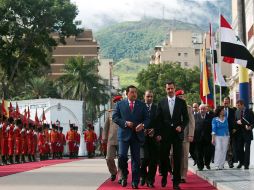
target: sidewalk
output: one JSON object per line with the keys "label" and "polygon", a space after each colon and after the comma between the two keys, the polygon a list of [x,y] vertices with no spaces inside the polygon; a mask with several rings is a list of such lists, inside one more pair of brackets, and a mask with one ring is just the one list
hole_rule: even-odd
{"label": "sidewalk", "polygon": [[215,186],[218,190],[253,190],[254,188],[254,169],[252,166],[249,170],[239,169],[236,168],[237,164],[235,164],[235,168],[229,169],[227,163],[225,163],[225,169],[223,170],[215,170],[215,166],[211,163],[211,170],[204,169],[203,171],[197,171],[197,167],[193,165],[193,161],[191,158],[189,161],[189,170],[202,178],[206,180],[211,184]]}
{"label": "sidewalk", "polygon": [[71,162],[49,166],[20,173],[3,177],[0,177],[0,185],[1,189],[6,190],[68,190],[96,190],[100,184],[104,183],[109,177],[108,170],[106,164],[105,159],[84,159]]}

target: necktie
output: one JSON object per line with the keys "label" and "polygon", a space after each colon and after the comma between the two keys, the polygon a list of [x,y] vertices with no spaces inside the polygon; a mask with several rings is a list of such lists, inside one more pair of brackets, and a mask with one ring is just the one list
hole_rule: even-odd
{"label": "necktie", "polygon": [[173,115],[174,101],[173,99],[170,99],[169,105],[171,117]]}
{"label": "necktie", "polygon": [[224,110],[225,117],[228,117],[228,109],[226,107]]}
{"label": "necktie", "polygon": [[130,109],[131,113],[134,107],[134,102],[132,101],[130,101]]}

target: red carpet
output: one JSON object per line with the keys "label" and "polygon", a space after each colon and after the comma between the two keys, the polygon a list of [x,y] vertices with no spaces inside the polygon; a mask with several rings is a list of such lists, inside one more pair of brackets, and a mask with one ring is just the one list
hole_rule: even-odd
{"label": "red carpet", "polygon": [[49,166],[57,164],[65,163],[80,160],[78,159],[63,159],[61,160],[48,160],[44,161],[32,162],[21,164],[16,164],[10,165],[0,166],[0,177],[1,177],[13,174],[27,171],[40,168],[43,167]]}
{"label": "red carpet", "polygon": [[[184,184],[180,184],[181,189],[186,190],[216,190],[216,188],[214,187],[206,181],[202,179],[196,175],[191,172],[188,172],[187,183]],[[98,189],[99,190],[115,190],[132,189],[131,184],[131,176],[129,173],[128,179],[128,183],[127,187],[123,187],[117,183],[117,180],[113,182],[109,181],[111,180],[109,179],[102,184]],[[171,176],[168,176],[168,183],[166,187],[164,188],[161,187],[161,176],[157,175],[156,174],[155,184],[155,188],[152,189],[157,190],[163,190],[167,189],[169,190],[173,189],[172,186]],[[139,189],[151,189],[146,186],[143,186],[143,187],[139,185]]]}

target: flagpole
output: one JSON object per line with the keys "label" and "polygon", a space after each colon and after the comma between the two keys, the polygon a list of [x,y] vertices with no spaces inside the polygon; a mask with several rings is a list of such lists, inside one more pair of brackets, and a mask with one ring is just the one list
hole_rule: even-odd
{"label": "flagpole", "polygon": [[222,87],[220,85],[220,105],[222,105]]}
{"label": "flagpole", "polygon": [[215,78],[215,73],[214,68],[215,70],[214,59],[213,44],[211,44],[212,42],[212,26],[210,22],[210,51],[211,65],[212,69],[210,70],[212,70],[213,80],[213,86],[214,98],[213,96],[214,100],[214,108],[218,107],[216,105],[216,93]]}

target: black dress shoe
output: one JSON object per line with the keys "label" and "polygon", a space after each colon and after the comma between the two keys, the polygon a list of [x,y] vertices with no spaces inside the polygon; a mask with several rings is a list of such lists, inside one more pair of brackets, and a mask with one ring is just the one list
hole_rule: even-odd
{"label": "black dress shoe", "polygon": [[146,181],[145,180],[144,178],[141,178],[140,185],[143,186],[144,186]]}
{"label": "black dress shoe", "polygon": [[239,169],[244,165],[242,164],[240,164],[236,167]]}
{"label": "black dress shoe", "polygon": [[118,184],[121,184],[122,183],[122,179],[119,179],[118,182]]}
{"label": "black dress shoe", "polygon": [[181,179],[180,183],[186,183],[186,180],[185,179]]}
{"label": "black dress shoe", "polygon": [[230,163],[229,168],[234,168],[234,166],[235,165],[231,164]]}
{"label": "black dress shoe", "polygon": [[153,183],[149,183],[146,185],[150,188],[154,188],[155,187]]}
{"label": "black dress shoe", "polygon": [[250,168],[248,166],[244,166],[244,169],[247,170]]}
{"label": "black dress shoe", "polygon": [[134,183],[132,183],[132,189],[138,189],[138,185]]}
{"label": "black dress shoe", "polygon": [[122,187],[126,187],[127,185],[127,180],[126,179],[122,179],[121,182]]}
{"label": "black dress shoe", "polygon": [[167,177],[162,177],[161,184],[162,187],[166,187],[167,183]]}
{"label": "black dress shoe", "polygon": [[117,176],[112,174],[111,177],[111,181],[115,181],[116,177]]}
{"label": "black dress shoe", "polygon": [[182,189],[178,186],[180,185],[175,184],[173,185],[173,189],[178,190]]}

